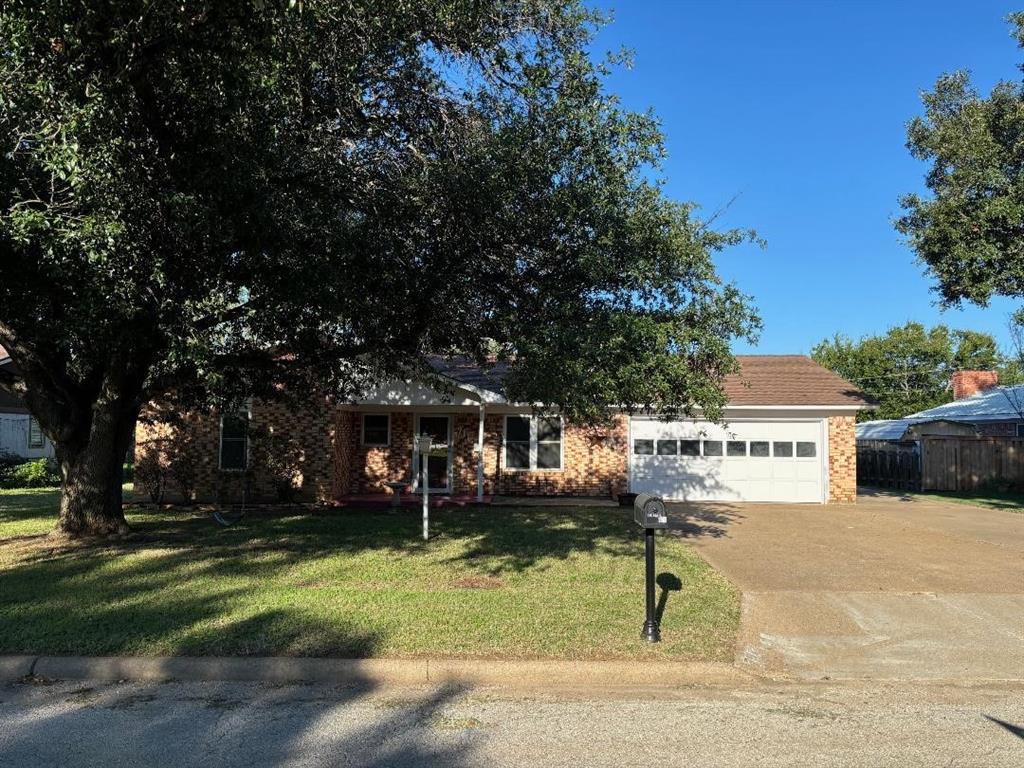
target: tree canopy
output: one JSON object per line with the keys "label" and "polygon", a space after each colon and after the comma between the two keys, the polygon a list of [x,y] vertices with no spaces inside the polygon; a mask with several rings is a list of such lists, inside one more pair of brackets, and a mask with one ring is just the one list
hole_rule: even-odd
{"label": "tree canopy", "polygon": [[611,403],[680,413],[699,405],[713,418],[725,402],[718,383],[735,367],[729,341],[756,333],[758,321],[748,299],[716,276],[711,254],[750,235],[715,231],[688,205],[666,199],[656,173],[665,149],[655,116],[626,111],[602,84],[609,62],[594,62],[587,52],[599,17],[576,0],[401,0],[397,2],[262,0],[7,0],[0,10],[0,337],[22,374],[4,385],[22,394],[57,449],[64,479],[60,526],[69,533],[121,531],[120,466],[138,412],[145,402],[172,393],[185,403],[223,402],[240,396],[329,391],[344,399],[383,378],[424,373],[431,352],[510,360],[509,394],[523,401],[548,403],[579,419],[597,419]]}
{"label": "tree canopy", "polygon": [[[984,306],[994,294],[1018,298],[1024,295],[1024,95],[1024,84],[1020,80],[999,82],[984,99],[971,84],[968,72],[959,71],[940,77],[933,91],[924,95],[925,114],[909,121],[908,147],[915,158],[931,163],[925,181],[931,195],[907,194],[900,200],[905,213],[897,222],[898,231],[906,235],[922,263],[938,281],[937,290],[944,304],[955,305],[965,300]],[[1024,12],[1008,17],[1018,44],[1024,47]]]}
{"label": "tree canopy", "polygon": [[928,329],[915,321],[891,328],[883,335],[867,336],[855,341],[839,334],[816,345],[811,354],[818,363],[851,381],[879,404],[878,410],[858,412],[858,420],[899,418],[953,400],[950,385],[952,373],[957,370],[998,370],[1002,383],[1015,383],[1021,380],[1017,360],[1002,356],[992,335],[968,330],[952,330],[942,324]]}

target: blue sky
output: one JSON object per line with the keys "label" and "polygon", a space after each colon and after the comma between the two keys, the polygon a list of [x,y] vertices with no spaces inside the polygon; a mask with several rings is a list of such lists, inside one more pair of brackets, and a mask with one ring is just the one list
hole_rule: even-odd
{"label": "blue sky", "polygon": [[720,273],[754,296],[766,326],[757,346],[739,345],[736,352],[805,353],[818,341],[839,331],[856,338],[911,320],[989,331],[1006,344],[1005,323],[1016,303],[998,299],[988,307],[940,312],[925,274],[892,226],[901,193],[922,189],[925,165],[913,160],[905,148],[905,123],[921,111],[920,92],[931,88],[940,73],[964,67],[984,93],[998,80],[1017,78],[1024,53],[1017,50],[1004,19],[1014,6],[982,0],[904,2],[741,2],[620,0],[597,4],[614,12],[614,21],[600,32],[594,51],[603,52],[625,46],[634,50],[635,67],[614,72],[608,86],[632,109],[653,108],[663,122],[669,156],[664,169],[668,193],[676,199],[697,201],[708,214],[740,195],[720,220],[722,226],[752,227],[769,242],[766,250],[739,247],[717,257]]}

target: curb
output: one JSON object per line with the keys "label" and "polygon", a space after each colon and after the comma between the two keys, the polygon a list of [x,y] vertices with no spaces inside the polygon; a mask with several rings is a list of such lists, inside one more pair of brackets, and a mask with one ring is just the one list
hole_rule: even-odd
{"label": "curb", "polygon": [[669,687],[710,685],[750,685],[758,682],[758,677],[728,664],[704,662],[499,661],[428,659],[348,659],[268,657],[96,657],[0,656],[0,681],[13,681],[32,675],[55,680],[228,682],[319,683],[364,687],[404,685],[444,684],[536,688],[605,687]]}

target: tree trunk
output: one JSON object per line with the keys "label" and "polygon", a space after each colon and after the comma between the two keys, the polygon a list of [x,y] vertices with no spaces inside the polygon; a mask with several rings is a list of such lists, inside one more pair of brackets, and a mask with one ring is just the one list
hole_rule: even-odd
{"label": "tree trunk", "polygon": [[62,490],[58,530],[69,536],[103,536],[126,533],[128,529],[122,506],[122,483],[124,458],[137,420],[137,410],[102,402],[94,404],[86,441],[81,443],[65,444],[57,443],[56,448],[62,474]]}

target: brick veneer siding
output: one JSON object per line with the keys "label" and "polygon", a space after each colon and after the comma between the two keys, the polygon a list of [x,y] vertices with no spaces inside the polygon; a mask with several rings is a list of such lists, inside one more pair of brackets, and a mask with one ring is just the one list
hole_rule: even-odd
{"label": "brick veneer siding", "polygon": [[[579,427],[568,424],[564,427],[564,470],[521,471],[505,469],[502,451],[505,417],[501,414],[488,414],[485,419],[484,452],[484,490],[485,494],[606,496],[624,492],[626,483],[627,439],[628,422],[626,417],[617,416],[611,427]],[[410,481],[414,414],[409,412],[391,412],[391,444],[385,447],[361,446],[361,412],[340,410],[336,415],[338,442],[334,451],[337,476],[334,486],[337,495],[386,492],[385,482]],[[452,468],[453,490],[455,494],[471,495],[476,492],[477,474],[476,445],[478,433],[478,415],[474,413],[457,413],[452,416]]]}
{"label": "brick veneer siding", "polygon": [[854,416],[833,416],[828,419],[829,502],[856,502],[856,441]]}
{"label": "brick veneer siding", "polygon": [[[255,401],[251,410],[253,427],[266,427],[295,439],[301,451],[300,469],[294,480],[300,498],[311,500],[331,498],[335,490],[336,479],[334,466],[336,459],[334,448],[336,426],[329,417],[326,404],[319,402],[306,407],[292,408],[283,404]],[[246,479],[244,472],[219,470],[220,414],[214,411],[185,414],[184,418],[195,428],[199,460],[195,499],[203,501],[237,502],[242,499]],[[159,410],[151,406],[145,410],[137,426],[135,453],[137,460],[162,439],[170,436],[172,428],[159,420]],[[274,497],[275,491],[269,478],[256,475],[251,480],[250,491],[254,498],[267,499]],[[170,497],[177,499],[177,490],[170,486]]]}

